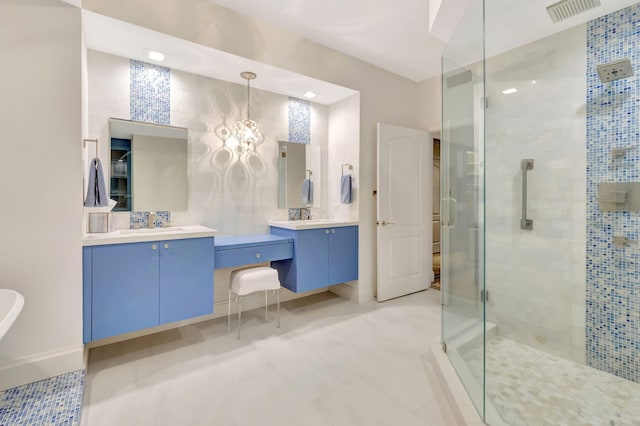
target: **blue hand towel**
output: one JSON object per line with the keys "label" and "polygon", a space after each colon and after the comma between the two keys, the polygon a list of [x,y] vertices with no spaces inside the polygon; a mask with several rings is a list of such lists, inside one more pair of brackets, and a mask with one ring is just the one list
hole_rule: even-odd
{"label": "blue hand towel", "polygon": [[90,166],[87,193],[84,205],[86,207],[101,207],[108,206],[108,201],[109,199],[107,195],[101,162],[98,158],[95,158],[91,161]]}
{"label": "blue hand towel", "polygon": [[341,180],[341,200],[342,204],[350,204],[352,201],[352,175],[342,175]]}
{"label": "blue hand towel", "polygon": [[303,183],[302,190],[302,203],[307,204],[312,204],[313,202],[313,184],[310,179],[305,179]]}

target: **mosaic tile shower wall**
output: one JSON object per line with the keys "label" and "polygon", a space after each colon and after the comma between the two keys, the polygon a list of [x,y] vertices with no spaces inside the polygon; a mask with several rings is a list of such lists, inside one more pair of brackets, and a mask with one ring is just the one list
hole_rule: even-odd
{"label": "mosaic tile shower wall", "polygon": [[134,60],[130,60],[130,119],[134,121],[148,122],[165,125],[170,125],[170,68],[165,67]]}
{"label": "mosaic tile shower wall", "polygon": [[310,102],[296,98],[290,97],[288,104],[289,141],[306,144],[310,144],[311,122],[311,107]]}
{"label": "mosaic tile shower wall", "polygon": [[[639,41],[640,5],[635,5],[588,22],[587,30],[587,212],[586,360],[588,365],[635,382],[640,382],[640,246],[636,244],[626,248],[613,247],[613,235],[623,236],[638,241],[640,233],[640,212],[600,212],[598,204],[598,184],[602,182],[621,182],[640,181],[639,101],[640,91],[640,45]],[[598,78],[596,65],[629,57],[636,76],[604,84]],[[624,158],[612,158],[611,148],[633,147]]]}

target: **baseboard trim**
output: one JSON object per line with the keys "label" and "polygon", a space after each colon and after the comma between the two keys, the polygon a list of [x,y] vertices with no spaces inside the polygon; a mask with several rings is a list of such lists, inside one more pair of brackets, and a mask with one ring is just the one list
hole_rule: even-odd
{"label": "baseboard trim", "polygon": [[85,350],[83,346],[77,346],[35,355],[13,361],[0,365],[0,391],[12,388],[85,368],[84,355]]}

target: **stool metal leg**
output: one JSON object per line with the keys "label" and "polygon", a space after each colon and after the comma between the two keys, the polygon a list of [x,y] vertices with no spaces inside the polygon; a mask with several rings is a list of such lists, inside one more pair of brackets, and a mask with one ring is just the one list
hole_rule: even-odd
{"label": "stool metal leg", "polygon": [[236,299],[238,310],[238,330],[237,339],[240,340],[241,326],[241,297],[238,295],[236,295]]}
{"label": "stool metal leg", "polygon": [[280,328],[280,301],[279,290],[274,290],[276,294],[277,302],[277,327]]}
{"label": "stool metal leg", "polygon": [[229,288],[228,305],[228,317],[227,332],[231,331],[230,330],[230,326],[231,308],[231,302],[232,294],[230,289]]}

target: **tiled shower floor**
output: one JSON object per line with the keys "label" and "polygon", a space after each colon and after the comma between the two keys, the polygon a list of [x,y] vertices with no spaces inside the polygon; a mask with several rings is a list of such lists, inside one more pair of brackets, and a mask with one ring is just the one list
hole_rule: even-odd
{"label": "tiled shower floor", "polygon": [[[487,395],[491,403],[504,422],[510,425],[640,425],[640,384],[628,381],[598,370],[561,358],[496,335],[487,341],[486,359]],[[482,366],[482,347],[478,346],[462,355],[478,381]]]}

